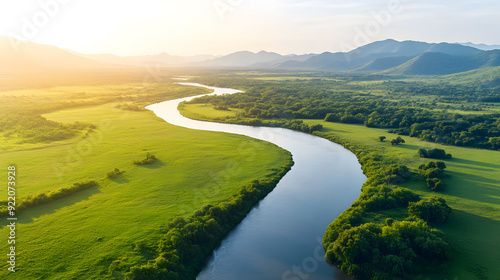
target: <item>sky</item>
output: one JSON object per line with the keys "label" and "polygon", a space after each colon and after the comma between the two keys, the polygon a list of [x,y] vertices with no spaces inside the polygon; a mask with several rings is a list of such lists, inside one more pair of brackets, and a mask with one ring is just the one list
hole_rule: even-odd
{"label": "sky", "polygon": [[19,1],[0,0],[0,34],[40,43],[53,45],[82,53],[110,53],[118,55],[139,55],[165,53],[184,56],[206,54],[221,55],[244,50],[256,52],[263,50],[287,54],[296,54],[347,51],[368,43],[385,39],[408,40],[431,42],[467,42],[493,44],[500,44],[500,0],[444,0],[440,1],[420,0],[207,0],[26,0]]}

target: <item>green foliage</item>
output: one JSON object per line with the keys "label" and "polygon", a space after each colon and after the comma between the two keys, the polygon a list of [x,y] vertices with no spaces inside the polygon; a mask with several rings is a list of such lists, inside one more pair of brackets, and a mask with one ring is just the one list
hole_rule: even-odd
{"label": "green foliage", "polygon": [[112,179],[125,172],[126,171],[121,171],[117,168],[115,168],[115,169],[111,171],[106,173],[106,177],[110,179]]}
{"label": "green foliage", "polygon": [[[333,80],[330,73],[301,74],[305,77],[313,75],[318,79],[272,80],[254,80],[241,75],[235,76],[197,78],[200,83],[244,89],[245,93],[231,95],[202,97],[190,102],[238,109],[242,111],[240,118],[271,120],[280,119],[322,119],[329,122],[337,122],[353,124],[363,124],[368,127],[379,128],[392,128],[389,132],[414,137],[427,141],[451,145],[495,149],[500,149],[500,129],[499,114],[466,115],[447,112],[448,109],[479,111],[479,108],[469,108],[469,103],[473,100],[480,104],[496,98],[489,89],[473,84],[465,84],[455,85],[445,82],[431,83],[427,81],[391,81],[390,77],[378,76],[350,75],[346,77],[338,73]],[[372,92],[384,93],[383,95],[370,93]],[[366,83],[355,83],[360,80]]]}
{"label": "green foliage", "polygon": [[380,136],[379,139],[380,142],[383,142],[386,138],[386,136]]}
{"label": "green foliage", "polygon": [[147,110],[143,107],[135,104],[125,103],[122,104],[119,104],[114,107],[122,110],[135,111],[143,111]]}
{"label": "green foliage", "polygon": [[427,150],[423,148],[419,148],[417,151],[418,155],[422,158],[444,159],[451,159],[452,157],[452,155],[445,152],[445,150],[436,148]]}
{"label": "green foliage", "polygon": [[446,168],[446,164],[442,161],[436,162],[432,162],[432,161],[425,164],[420,165],[419,168],[426,179],[426,183],[428,188],[433,191],[438,191],[443,190],[445,185],[442,180],[444,176],[444,169]]}
{"label": "green foliage", "polygon": [[21,143],[33,143],[59,141],[73,137],[79,132],[85,130],[91,131],[97,127],[92,124],[77,122],[71,124],[67,124],[51,121],[39,115],[17,114],[0,114],[0,132],[3,132],[3,136],[8,138],[13,137],[18,138]]}
{"label": "green foliage", "polygon": [[394,145],[398,145],[406,142],[404,141],[406,140],[402,139],[399,135],[396,139],[391,140],[391,144]]}
{"label": "green foliage", "polygon": [[[377,154],[364,152],[358,148],[350,145],[347,141],[328,134],[319,135],[341,144],[357,154],[365,174],[368,178],[362,188],[362,193],[352,206],[336,218],[329,226],[323,238],[323,245],[326,251],[325,259],[357,279],[407,279],[409,274],[414,273],[429,262],[440,263],[449,259],[450,247],[441,232],[428,226],[425,221],[412,215],[401,221],[388,217],[383,225],[367,222],[370,215],[385,210],[406,208],[422,201],[418,195],[407,189],[399,187],[389,187],[395,175],[400,177],[403,181],[412,174],[407,167],[399,163],[395,164]],[[432,222],[447,220],[447,209],[444,200],[432,201]],[[427,164],[436,168],[437,163]]]}
{"label": "green foliage", "polygon": [[429,262],[441,262],[449,259],[450,251],[450,246],[444,239],[441,232],[431,228],[423,220],[417,219],[413,221],[402,221],[390,220],[383,224],[367,223],[355,226],[347,225],[343,230],[335,232],[335,238],[331,238],[333,229],[329,227],[330,240],[326,244],[326,257],[327,261],[336,265],[357,279],[406,279],[408,275],[418,270],[419,266]]}
{"label": "green foliage", "polygon": [[451,214],[452,210],[446,203],[444,199],[436,197],[432,197],[427,201],[421,200],[417,202],[411,202],[408,207],[408,211],[411,215],[421,219],[430,223],[441,224],[446,222]]}
{"label": "green foliage", "polygon": [[148,152],[145,159],[138,161],[140,160],[135,160],[134,159],[133,164],[138,165],[142,165],[153,164],[157,159],[154,155]]}
{"label": "green foliage", "polygon": [[[96,181],[90,181],[86,182],[75,183],[69,187],[62,188],[58,190],[45,193],[41,193],[37,195],[30,195],[22,199],[18,199],[16,205],[16,213],[21,212],[27,209],[42,205],[70,196],[76,193],[90,188],[98,185]],[[0,209],[0,216],[8,216],[8,210],[5,206]]]}
{"label": "green foliage", "polygon": [[435,191],[440,191],[444,189],[444,184],[441,179],[437,178],[428,177],[426,180],[427,186],[430,190]]}

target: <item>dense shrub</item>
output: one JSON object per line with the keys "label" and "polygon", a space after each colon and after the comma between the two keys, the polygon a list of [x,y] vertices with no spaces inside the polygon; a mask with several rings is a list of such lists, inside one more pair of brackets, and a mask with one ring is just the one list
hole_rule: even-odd
{"label": "dense shrub", "polygon": [[135,160],[134,159],[133,164],[138,165],[143,165],[150,164],[154,163],[157,159],[153,154],[151,154],[148,152],[145,159],[138,161],[140,160]]}
{"label": "dense shrub", "polygon": [[[50,202],[67,197],[78,192],[85,190],[98,185],[96,181],[90,181],[84,182],[76,183],[69,187],[65,187],[58,190],[40,194],[36,195],[30,195],[24,198],[18,199],[15,208],[17,213],[21,212],[29,208],[30,208],[50,203]],[[4,216],[8,215],[7,207],[0,209],[0,216]]]}
{"label": "dense shrub", "polygon": [[419,148],[417,152],[421,158],[425,158],[442,159],[451,159],[452,157],[452,155],[450,154],[446,154],[445,150],[441,149],[431,149],[427,150],[423,148]]}
{"label": "dense shrub", "polygon": [[428,202],[423,200],[416,202],[410,202],[408,209],[409,213],[414,216],[428,222],[438,224],[445,223],[448,219],[452,211],[452,209],[447,205],[445,200],[441,198],[435,197],[431,197]]}
{"label": "dense shrub", "polygon": [[357,279],[406,279],[407,275],[415,271],[419,263],[440,262],[449,259],[450,246],[443,238],[443,234],[439,231],[431,228],[423,221],[419,219],[411,221],[398,221],[389,218],[384,224],[367,223],[355,226],[345,225],[344,230],[331,232],[332,228],[330,226],[328,238],[326,249],[326,261],[336,265]]}
{"label": "dense shrub", "polygon": [[420,165],[419,168],[426,179],[426,184],[429,189],[433,191],[439,191],[444,189],[444,183],[442,180],[444,176],[444,170],[446,167],[445,163],[440,161],[438,162],[432,162],[432,161],[425,164]]}
{"label": "dense shrub", "polygon": [[45,118],[39,115],[15,114],[9,114],[7,115],[0,115],[0,132],[3,132],[3,137],[15,137],[20,139],[19,143],[33,143],[59,141],[73,137],[79,132],[85,130],[91,131],[97,127],[92,124],[77,122],[69,124],[52,121]]}
{"label": "dense shrub", "polygon": [[112,179],[125,172],[126,171],[121,171],[117,168],[115,168],[115,169],[111,171],[106,174],[106,177]]}
{"label": "dense shrub", "polygon": [[391,144],[394,145],[398,145],[406,142],[404,141],[406,140],[402,139],[399,135],[396,139],[391,140]]}
{"label": "dense shrub", "polygon": [[138,105],[127,103],[122,103],[124,104],[119,104],[114,107],[122,110],[135,111],[143,111],[147,110],[145,108]]}

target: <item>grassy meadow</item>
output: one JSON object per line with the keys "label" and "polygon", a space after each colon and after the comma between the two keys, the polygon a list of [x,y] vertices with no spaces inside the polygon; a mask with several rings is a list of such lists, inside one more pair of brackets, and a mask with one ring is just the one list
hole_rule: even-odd
{"label": "grassy meadow", "polygon": [[[7,165],[15,165],[17,169],[17,199],[59,189],[81,181],[97,180],[98,186],[50,203],[29,209],[17,215],[16,238],[16,273],[8,273],[7,264],[1,264],[0,279],[106,279],[112,277],[107,273],[110,263],[132,251],[137,243],[154,241],[161,235],[163,226],[176,216],[187,216],[204,206],[227,200],[245,184],[264,177],[272,168],[280,168],[290,157],[289,153],[271,144],[246,137],[220,133],[196,131],[170,125],[149,111],[132,111],[119,109],[115,106],[124,102],[120,99],[109,103],[104,100],[98,104],[62,109],[42,114],[49,120],[65,123],[71,123],[77,121],[94,124],[98,127],[89,133],[83,132],[72,138],[57,142],[24,144],[15,142],[12,137],[1,137],[0,155],[7,175]],[[42,102],[45,96],[54,105],[72,92],[86,92],[81,97],[96,99],[103,97],[102,90],[115,97],[123,93],[140,96],[141,92],[132,91],[139,85],[132,84],[107,87],[64,87],[39,90],[27,90],[2,93],[0,97],[32,99]],[[169,91],[164,85],[152,99],[163,100],[203,93],[203,89],[172,85]],[[150,165],[135,166],[132,161],[144,159],[148,152],[156,156],[158,160]],[[106,178],[106,173],[116,168],[126,172],[112,179]],[[130,98],[138,104],[148,103],[146,99]],[[3,236],[9,235],[5,222],[1,230]],[[0,250],[7,252],[7,242],[2,242]],[[131,261],[145,261],[131,257]],[[5,191],[0,200],[5,200]],[[16,145],[9,149],[5,145]]]}

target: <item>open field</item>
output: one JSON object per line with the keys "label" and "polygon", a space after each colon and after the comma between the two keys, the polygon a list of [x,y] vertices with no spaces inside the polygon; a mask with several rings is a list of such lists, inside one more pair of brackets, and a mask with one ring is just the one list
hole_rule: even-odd
{"label": "open field", "polygon": [[[85,122],[98,125],[93,132],[60,142],[46,143],[31,150],[1,151],[2,163],[17,165],[17,198],[67,187],[79,181],[98,180],[99,186],[24,212],[18,215],[16,243],[17,273],[9,275],[9,279],[105,279],[110,263],[133,249],[140,240],[154,241],[160,236],[162,227],[174,217],[179,215],[186,216],[204,206],[228,199],[246,183],[264,177],[273,168],[280,168],[289,158],[289,153],[268,143],[234,135],[190,130],[169,125],[149,111],[126,111],[115,108],[116,103],[65,109],[43,115],[48,119],[60,122]],[[148,151],[159,159],[153,165],[135,166],[132,161],[143,159]],[[126,172],[110,180],[104,176],[116,167]],[[7,265],[2,263],[0,278],[7,277]],[[7,242],[2,242],[1,250],[7,252]],[[8,233],[5,225],[1,231],[5,237]]]}

